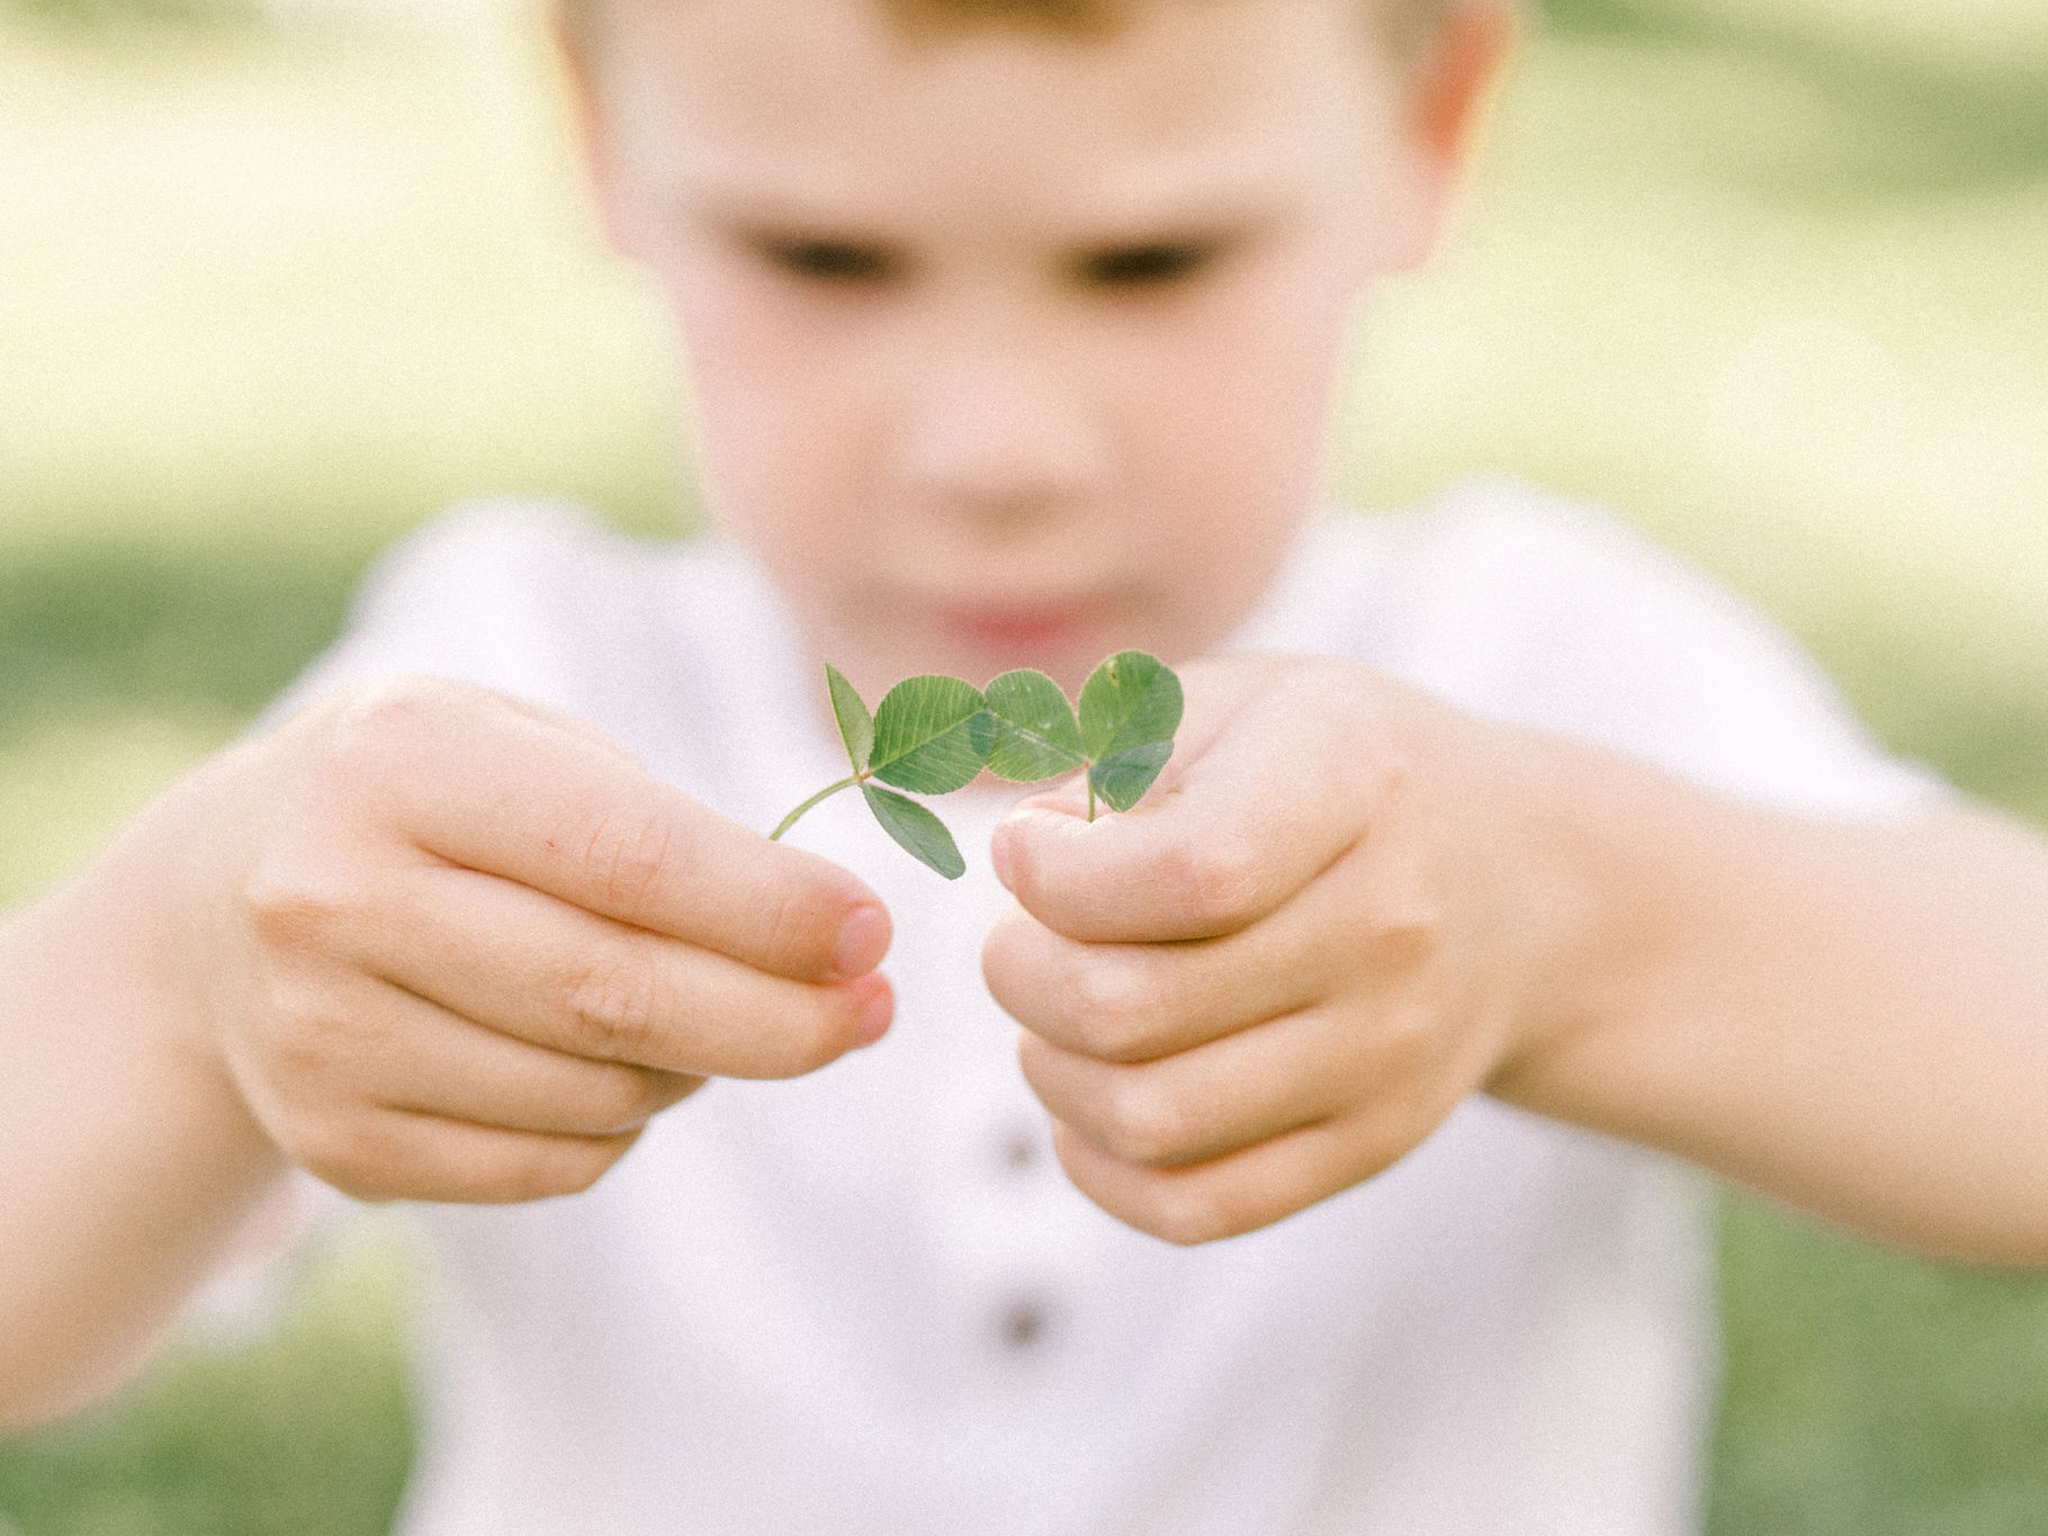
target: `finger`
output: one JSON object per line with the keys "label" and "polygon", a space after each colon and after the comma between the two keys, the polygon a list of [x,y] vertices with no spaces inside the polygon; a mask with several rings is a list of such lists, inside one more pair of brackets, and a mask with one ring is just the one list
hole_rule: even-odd
{"label": "finger", "polygon": [[774,843],[656,779],[616,745],[479,689],[412,679],[354,695],[333,729],[348,780],[376,799],[388,822],[422,849],[454,864],[513,880],[592,912],[708,947],[762,970],[810,982],[864,974],[878,964],[889,943],[889,920],[879,900],[854,875],[811,853]]}
{"label": "finger", "polygon": [[1122,1161],[1161,1169],[1206,1161],[1329,1118],[1340,1110],[1362,1076],[1360,1060],[1371,1055],[1370,1037],[1354,1023],[1341,1023],[1325,1010],[1314,1010],[1266,1022],[1193,1050],[1145,1062],[1107,1062],[1065,1050],[1029,1032],[1019,1042],[1019,1059],[1025,1078],[1050,1113],[1098,1151]]}
{"label": "finger", "polygon": [[368,1202],[405,1199],[463,1203],[511,1203],[579,1193],[594,1185],[636,1142],[639,1131],[593,1137],[544,1134],[462,1122],[395,1109],[357,1110],[301,1127],[285,1149],[297,1164],[344,1193]]}
{"label": "finger", "polygon": [[1381,1172],[1420,1143],[1427,1128],[1414,1128],[1399,1114],[1321,1121],[1210,1161],[1163,1168],[1128,1162],[1101,1151],[1068,1126],[1054,1124],[1055,1150],[1074,1185],[1102,1209],[1135,1228],[1175,1244],[1192,1245],[1234,1236],[1266,1226]]}
{"label": "finger", "polygon": [[1151,795],[1130,813],[1083,820],[1070,789],[1027,799],[996,829],[991,852],[997,872],[1025,909],[1046,926],[1074,938],[1093,941],[1151,941],[1205,938],[1238,931],[1273,911],[1354,843],[1365,828],[1375,783],[1394,767],[1342,690],[1359,687],[1356,669],[1303,664],[1287,671],[1230,717],[1207,748],[1183,760],[1179,751]]}
{"label": "finger", "polygon": [[394,986],[372,983],[357,1014],[363,1043],[343,1069],[354,1072],[353,1090],[367,1103],[435,1117],[512,1130],[606,1138],[639,1129],[648,1119],[699,1088],[704,1078],[578,1057],[539,1047],[484,1027]]}
{"label": "finger", "polygon": [[886,979],[872,974],[833,984],[811,984],[757,971],[726,955],[585,912],[513,882],[461,869],[420,867],[392,877],[386,899],[388,937],[362,958],[388,980],[455,1013],[527,1042],[576,1057],[696,1076],[783,1078],[804,1074],[880,1037],[890,1022],[894,999]]}
{"label": "finger", "polygon": [[[1015,907],[991,929],[982,951],[983,976],[996,1002],[1026,1029],[1067,1050],[1110,1061],[1137,1062],[1187,1050],[1253,1024],[1303,1009],[1329,993],[1337,981],[1338,955],[1305,906],[1321,909],[1320,880],[1303,896],[1263,921],[1234,935],[1172,944],[1088,944],[1057,934]],[[1347,949],[1341,959],[1357,964],[1356,952]]]}

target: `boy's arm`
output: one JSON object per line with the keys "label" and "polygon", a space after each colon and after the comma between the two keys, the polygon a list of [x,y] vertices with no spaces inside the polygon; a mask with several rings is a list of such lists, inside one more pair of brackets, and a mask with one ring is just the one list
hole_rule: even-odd
{"label": "boy's arm", "polygon": [[160,881],[149,851],[176,812],[169,798],[152,808],[92,872],[0,926],[0,1311],[0,1428],[36,1422],[96,1397],[130,1372],[195,1289],[218,1267],[270,1192],[281,1189],[285,1160],[254,1123],[216,1062],[182,1045],[191,1034],[163,980],[178,969],[176,924],[150,892]]}
{"label": "boy's arm", "polygon": [[356,689],[224,754],[160,797],[78,880],[0,928],[0,1426],[45,1419],[103,1390],[129,1369],[244,1232],[291,1162],[360,1198],[499,1201],[541,1198],[586,1187],[626,1152],[648,1118],[713,1076],[778,1077],[804,1073],[881,1034],[892,1006],[887,982],[871,974],[888,944],[888,915],[857,879],[815,855],[767,841],[653,779],[622,749],[576,722],[464,685],[413,681]]}
{"label": "boy's arm", "polygon": [[1574,1002],[1507,1061],[1488,1085],[1499,1096],[1541,1112],[1665,1148],[1781,1198],[1879,1237],[1954,1258],[2048,1264],[2048,844],[2019,825],[1978,810],[1946,810],[1890,824],[1840,824],[1754,810],[1612,761],[1554,814],[1579,832],[1606,914]]}
{"label": "boy's arm", "polygon": [[1023,1067],[1055,1118],[1063,1160],[1083,1191],[1134,1225],[1177,1240],[1203,1240],[1262,1225],[1370,1176],[1413,1148],[1472,1090],[1668,1149],[1861,1230],[1937,1252],[1994,1261],[2048,1262],[2048,847],[2021,829],[1976,812],[1943,812],[1893,824],[1833,824],[1747,807],[1596,749],[1475,720],[1345,663],[1250,659],[1189,669],[1191,710],[1204,706],[1153,798],[1132,815],[1086,826],[1059,795],[1036,798],[998,832],[995,861],[1022,907],[991,935],[983,965],[996,996],[1024,1024]]}

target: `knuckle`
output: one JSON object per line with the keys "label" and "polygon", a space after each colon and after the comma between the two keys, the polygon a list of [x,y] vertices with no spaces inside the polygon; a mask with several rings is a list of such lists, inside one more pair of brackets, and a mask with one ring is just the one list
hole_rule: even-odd
{"label": "knuckle", "polygon": [[265,948],[286,952],[318,951],[326,947],[355,920],[360,907],[358,895],[337,879],[318,880],[299,861],[271,858],[257,861],[244,878],[240,895],[251,935]]}
{"label": "knuckle", "polygon": [[389,769],[396,753],[402,753],[428,735],[439,732],[462,691],[458,684],[423,676],[402,675],[375,680],[344,691],[330,705],[324,749],[329,763],[352,776]]}
{"label": "knuckle", "polygon": [[1127,956],[1102,953],[1091,955],[1073,974],[1070,991],[1076,1035],[1086,1053],[1107,1060],[1131,1060],[1141,1055],[1158,1010],[1158,993],[1145,969]]}
{"label": "knuckle", "polygon": [[1428,1074],[1449,1043],[1442,1010],[1430,999],[1420,997],[1382,1011],[1368,1040],[1373,1074],[1390,1092],[1396,1088],[1411,1087]]}
{"label": "knuckle", "polygon": [[443,679],[417,674],[398,674],[368,681],[345,691],[337,700],[335,730],[360,732],[372,738],[408,733],[435,722],[464,690],[462,685]]}
{"label": "knuckle", "polygon": [[288,996],[275,1002],[267,1033],[267,1053],[273,1074],[297,1083],[316,1082],[331,1076],[347,1055],[342,1022],[331,1015],[299,1004]]}
{"label": "knuckle", "polygon": [[1233,931],[1257,916],[1262,882],[1261,854],[1257,846],[1247,837],[1219,833],[1198,844],[1181,846],[1169,857],[1162,875],[1168,889],[1175,891],[1191,925],[1203,932],[1218,933]]}
{"label": "knuckle", "polygon": [[1426,976],[1445,958],[1449,940],[1443,915],[1435,903],[1423,903],[1410,898],[1393,911],[1366,911],[1363,931],[1377,969],[1387,975]]}
{"label": "knuckle", "polygon": [[1180,1097],[1148,1074],[1141,1071],[1123,1073],[1112,1083],[1103,1128],[1111,1144],[1108,1150],[1125,1161],[1151,1166],[1164,1166],[1182,1160],[1195,1130],[1191,1115]]}
{"label": "knuckle", "polygon": [[596,814],[580,838],[580,857],[584,873],[599,901],[616,908],[637,909],[672,878],[675,871],[675,827],[669,818],[660,814],[628,815],[614,811]]}
{"label": "knuckle", "polygon": [[601,1058],[636,1057],[646,1051],[657,1034],[662,1011],[654,971],[633,956],[611,956],[573,973],[566,981],[561,1006],[579,1037]]}

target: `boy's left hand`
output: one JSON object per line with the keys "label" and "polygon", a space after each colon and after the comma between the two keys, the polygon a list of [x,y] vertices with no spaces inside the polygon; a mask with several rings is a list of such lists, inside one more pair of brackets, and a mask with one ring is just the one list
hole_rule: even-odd
{"label": "boy's left hand", "polygon": [[994,835],[994,866],[1020,905],[987,938],[983,970],[995,999],[1022,1024],[1021,1067],[1054,1119],[1058,1154],[1077,1187],[1130,1225],[1179,1244],[1207,1241],[1264,1226],[1377,1173],[1408,1152],[1522,1048],[1556,1004],[1549,983],[1579,932],[1583,900],[1567,864],[1544,847],[1542,747],[1537,740],[1465,717],[1351,663],[1255,656],[1185,668],[1189,713],[1172,763],[1136,811],[1086,823],[1078,784],[1026,799]]}

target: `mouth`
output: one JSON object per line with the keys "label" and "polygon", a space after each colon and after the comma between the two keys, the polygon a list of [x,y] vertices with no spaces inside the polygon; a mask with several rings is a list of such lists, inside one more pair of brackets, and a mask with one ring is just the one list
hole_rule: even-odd
{"label": "mouth", "polygon": [[1093,600],[1014,603],[999,602],[942,604],[934,610],[938,625],[951,639],[983,651],[1007,655],[1056,653],[1085,639],[1101,623],[1103,605]]}

